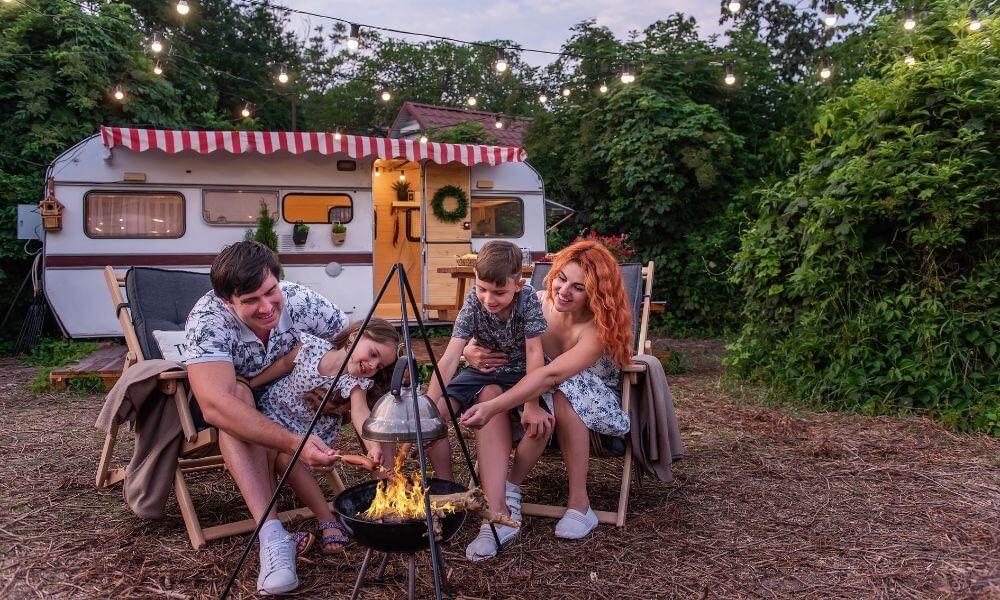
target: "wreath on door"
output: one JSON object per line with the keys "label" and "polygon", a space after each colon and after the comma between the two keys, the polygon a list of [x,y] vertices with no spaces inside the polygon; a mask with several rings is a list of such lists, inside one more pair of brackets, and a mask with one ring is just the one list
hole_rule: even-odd
{"label": "wreath on door", "polygon": [[[461,220],[466,216],[468,208],[468,197],[462,188],[454,185],[448,185],[439,189],[432,198],[431,205],[434,215],[441,221],[447,223],[455,223]],[[444,207],[444,201],[448,198],[453,198],[456,202],[456,207],[452,210],[446,210]]]}

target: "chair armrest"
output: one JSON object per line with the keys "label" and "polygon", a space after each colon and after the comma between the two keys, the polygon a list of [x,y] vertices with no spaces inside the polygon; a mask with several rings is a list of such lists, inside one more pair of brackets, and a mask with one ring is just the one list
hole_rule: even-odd
{"label": "chair armrest", "polygon": [[186,371],[168,371],[158,374],[157,379],[159,392],[173,396],[180,421],[185,440],[193,443],[198,437],[198,432],[195,427],[190,410]]}
{"label": "chair armrest", "polygon": [[623,373],[642,373],[646,372],[647,368],[645,364],[641,363],[637,363],[633,362],[621,369]]}
{"label": "chair armrest", "polygon": [[186,380],[189,374],[185,371],[167,371],[160,373],[156,378],[161,381],[174,380]]}

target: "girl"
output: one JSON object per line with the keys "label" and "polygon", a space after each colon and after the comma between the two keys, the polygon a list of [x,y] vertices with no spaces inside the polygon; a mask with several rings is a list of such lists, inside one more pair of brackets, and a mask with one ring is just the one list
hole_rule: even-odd
{"label": "girl", "polygon": [[[304,333],[299,334],[300,344],[251,380],[250,385],[255,388],[290,373],[270,387],[259,402],[258,408],[268,418],[292,432],[300,435],[305,433],[315,413],[315,407],[333,383],[339,370],[347,358],[347,351],[360,331],[361,322],[356,320],[329,341]],[[370,414],[366,391],[374,385],[371,377],[383,368],[394,365],[399,336],[395,328],[384,319],[372,318],[357,345],[313,433],[331,447],[340,430],[344,412],[350,411],[352,423],[358,433]],[[348,541],[314,476],[301,464],[296,464],[288,481],[299,498],[313,511],[322,530],[322,550],[325,555],[340,551]],[[377,463],[392,459],[392,451],[374,442],[368,442],[368,456]],[[291,460],[291,455],[280,453],[276,461],[276,469],[282,473]],[[300,550],[307,548],[309,541],[298,538]]]}

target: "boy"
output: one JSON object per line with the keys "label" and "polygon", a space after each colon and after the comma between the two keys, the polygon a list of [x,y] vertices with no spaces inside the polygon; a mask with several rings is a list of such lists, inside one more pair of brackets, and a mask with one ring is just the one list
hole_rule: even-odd
{"label": "boy", "polygon": [[[530,370],[540,368],[545,364],[540,335],[548,328],[536,291],[521,278],[521,251],[515,244],[504,241],[491,241],[481,249],[476,260],[474,285],[455,322],[450,343],[438,365],[447,389],[443,396],[436,377],[432,377],[427,395],[436,402],[443,416],[449,414],[445,401],[449,401],[457,414],[479,401],[491,400],[516,384]],[[536,401],[523,404],[520,423],[527,435],[520,441],[511,473],[512,481],[508,481],[508,462],[515,431],[507,414],[497,415],[477,432],[477,450],[481,482],[492,511],[520,520],[520,482],[543,452],[555,420]],[[489,369],[479,370],[468,367],[452,378],[466,344],[473,337],[477,344],[507,355],[507,363]],[[429,447],[429,454],[437,476],[450,480],[452,476],[449,440],[444,438]],[[480,560],[497,554],[489,525],[483,525],[480,534],[466,550],[469,560]],[[520,532],[516,527],[497,526],[501,544],[511,540]]]}

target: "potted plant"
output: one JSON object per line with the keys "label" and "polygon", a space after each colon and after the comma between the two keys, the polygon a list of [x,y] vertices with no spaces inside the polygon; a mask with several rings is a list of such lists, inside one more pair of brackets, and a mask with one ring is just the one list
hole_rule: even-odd
{"label": "potted plant", "polygon": [[304,224],[301,220],[295,222],[293,230],[293,243],[296,245],[304,245],[307,240],[310,227]]}
{"label": "potted plant", "polygon": [[346,227],[339,222],[334,222],[331,227],[331,239],[334,245],[339,246],[344,244],[346,236]]}
{"label": "potted plant", "polygon": [[398,181],[392,184],[392,189],[395,190],[398,201],[404,202],[408,201],[408,196],[410,189],[410,181]]}

